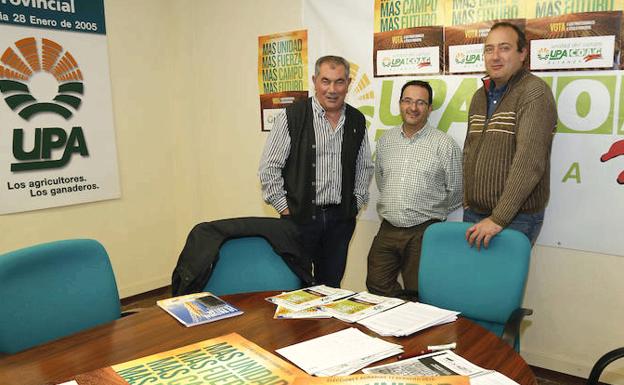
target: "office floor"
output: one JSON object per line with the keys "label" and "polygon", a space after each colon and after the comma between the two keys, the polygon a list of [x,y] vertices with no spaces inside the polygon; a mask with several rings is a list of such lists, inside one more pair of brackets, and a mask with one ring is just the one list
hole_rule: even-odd
{"label": "office floor", "polygon": [[[123,311],[138,308],[154,306],[157,300],[171,297],[171,287],[163,287],[152,291],[130,297],[121,300]],[[532,369],[537,379],[538,385],[584,385],[586,380],[581,378],[549,370],[531,366]]]}

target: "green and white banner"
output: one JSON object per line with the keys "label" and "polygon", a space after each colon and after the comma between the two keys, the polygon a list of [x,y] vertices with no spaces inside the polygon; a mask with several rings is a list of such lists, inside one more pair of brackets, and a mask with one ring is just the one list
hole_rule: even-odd
{"label": "green and white banner", "polygon": [[26,211],[116,198],[120,195],[104,13],[104,0],[0,0],[0,161],[0,214]]}
{"label": "green and white banner", "polygon": [[[551,72],[534,72],[550,85],[557,102],[559,117],[558,129],[553,142],[551,169],[551,194],[544,225],[538,243],[544,245],[563,247],[624,256],[621,237],[621,224],[624,215],[624,72],[617,70]],[[309,57],[312,64],[319,56],[330,54],[342,55],[355,65],[356,71],[352,71],[352,82],[347,102],[358,108],[367,118],[368,132],[373,152],[376,140],[388,129],[401,123],[398,101],[401,85],[417,76],[374,77],[373,52],[375,17],[375,0],[305,0],[304,5],[304,25],[308,30]],[[434,89],[434,102],[430,122],[451,135],[462,145],[466,134],[467,110],[473,94],[481,85],[481,73],[465,75],[419,75],[418,78],[429,81]],[[371,200],[361,219],[379,221],[375,210],[378,192],[374,182],[370,189]],[[453,218],[460,218],[461,213],[454,213]]]}

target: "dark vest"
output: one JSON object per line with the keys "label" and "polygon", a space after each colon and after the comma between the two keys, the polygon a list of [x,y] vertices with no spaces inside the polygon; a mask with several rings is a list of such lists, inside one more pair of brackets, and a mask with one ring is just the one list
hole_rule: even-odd
{"label": "dark vest", "polygon": [[[313,122],[313,115],[312,98],[308,98],[306,101],[298,102],[288,107],[286,111],[289,134],[291,144],[290,153],[282,172],[288,205],[291,216],[296,222],[303,223],[313,220],[316,214],[316,206],[313,202],[315,198],[316,190],[314,185],[316,178],[315,164],[316,160],[315,137]],[[362,113],[347,104],[345,112],[345,121],[343,129],[343,138],[341,150],[342,182],[340,212],[347,218],[354,218],[357,214],[357,204],[354,193],[356,162],[363,138],[366,133],[365,119]]]}

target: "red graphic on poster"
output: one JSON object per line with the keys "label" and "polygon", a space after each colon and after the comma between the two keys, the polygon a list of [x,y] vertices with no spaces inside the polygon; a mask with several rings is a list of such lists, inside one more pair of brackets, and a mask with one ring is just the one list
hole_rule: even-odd
{"label": "red graphic on poster", "polygon": [[602,59],[602,54],[589,54],[591,55],[587,55],[584,57],[584,61],[587,62],[593,60]]}
{"label": "red graphic on poster", "polygon": [[[620,140],[615,142],[610,146],[609,150],[600,157],[601,162],[605,162],[610,160],[616,157],[624,154],[624,140]],[[618,175],[617,182],[620,184],[624,184],[624,170]]]}

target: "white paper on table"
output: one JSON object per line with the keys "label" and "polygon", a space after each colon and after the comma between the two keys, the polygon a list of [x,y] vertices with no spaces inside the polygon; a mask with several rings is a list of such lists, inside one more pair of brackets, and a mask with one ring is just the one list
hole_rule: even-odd
{"label": "white paper on table", "polygon": [[440,324],[454,321],[459,312],[451,311],[420,303],[408,302],[404,304],[364,319],[357,322],[382,335],[388,335],[403,336]]}
{"label": "white paper on table", "polygon": [[393,349],[378,354],[374,354],[363,358],[359,360],[346,364],[344,364],[315,373],[318,377],[333,376],[346,376],[356,372],[361,369],[366,367],[371,364],[391,356],[395,356],[400,354],[403,349],[393,348]]}
{"label": "white paper on table", "polygon": [[460,375],[469,376],[471,385],[519,385],[504,375],[493,370],[488,370],[478,366],[449,350],[444,351],[431,353],[396,362],[389,364],[363,369],[364,374],[377,374],[411,376],[431,376],[450,375],[455,374]]}
{"label": "white paper on table", "polygon": [[402,304],[406,301],[397,298],[380,296],[365,292],[361,292],[356,294],[321,306],[320,308],[336,318],[346,322],[356,322],[363,319],[382,312]]}
{"label": "white paper on table", "polygon": [[458,375],[469,376],[484,373],[485,369],[478,366],[449,350],[444,351],[435,352],[399,361],[389,364],[363,369],[363,372],[367,374],[385,374],[409,376],[425,376]]}
{"label": "white paper on table", "polygon": [[307,308],[319,306],[347,296],[353,295],[355,293],[350,290],[330,287],[325,285],[319,285],[283,293],[266,298],[266,300],[275,304],[286,308],[293,311],[299,311]]}
{"label": "white paper on table", "polygon": [[318,308],[308,308],[303,310],[297,311],[293,311],[281,306],[277,305],[276,310],[274,314],[274,319],[310,319],[329,318],[333,317],[331,315]]}
{"label": "white paper on table", "polygon": [[299,343],[276,350],[281,355],[308,373],[313,374],[322,373],[341,366],[349,366],[375,354],[383,355],[390,351],[396,354],[402,351],[402,346],[369,336],[355,328],[348,328],[343,330]]}

